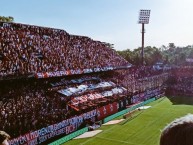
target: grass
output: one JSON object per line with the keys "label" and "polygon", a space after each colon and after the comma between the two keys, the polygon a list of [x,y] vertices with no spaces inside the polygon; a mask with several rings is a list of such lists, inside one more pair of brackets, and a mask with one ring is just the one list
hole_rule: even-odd
{"label": "grass", "polygon": [[171,122],[173,120],[178,117],[185,115],[189,113],[193,113],[193,105],[181,105],[183,104],[173,105],[173,103],[167,98],[162,98],[160,99],[155,101],[147,105],[153,106],[152,107],[148,109],[143,111],[135,117],[133,119],[129,119],[123,123],[116,124],[116,125],[103,126],[99,129],[103,130],[102,132],[94,137],[90,138],[74,140],[64,143],[64,145],[121,145],[159,145],[159,139],[161,131],[167,123]]}

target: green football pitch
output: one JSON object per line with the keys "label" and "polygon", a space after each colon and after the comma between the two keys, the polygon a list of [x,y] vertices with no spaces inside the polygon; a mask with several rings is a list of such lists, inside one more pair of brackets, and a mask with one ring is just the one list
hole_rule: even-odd
{"label": "green football pitch", "polygon": [[177,101],[164,97],[149,104],[147,105],[152,107],[143,111],[140,111],[135,114],[133,114],[133,117],[126,120],[118,124],[114,125],[103,126],[98,130],[103,130],[102,132],[95,136],[91,138],[90,138],[71,140],[63,144],[66,145],[159,145],[159,139],[161,131],[164,127],[166,125],[173,120],[178,117],[185,115],[189,113],[193,113],[193,105],[185,105],[188,103],[179,103],[179,101]]}

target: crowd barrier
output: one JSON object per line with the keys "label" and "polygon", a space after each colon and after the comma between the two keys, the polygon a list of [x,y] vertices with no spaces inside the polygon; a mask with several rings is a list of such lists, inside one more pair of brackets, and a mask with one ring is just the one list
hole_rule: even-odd
{"label": "crowd barrier", "polygon": [[82,134],[88,131],[88,127],[86,127],[84,128],[79,130],[64,137],[49,144],[47,145],[59,145],[64,143]]}

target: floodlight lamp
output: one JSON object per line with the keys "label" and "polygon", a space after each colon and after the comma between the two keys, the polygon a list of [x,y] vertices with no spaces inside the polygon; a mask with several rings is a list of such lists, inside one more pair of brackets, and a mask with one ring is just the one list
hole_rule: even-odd
{"label": "floodlight lamp", "polygon": [[139,19],[138,23],[141,24],[149,24],[150,12],[152,10],[147,10],[142,9],[142,11],[141,9],[139,15]]}

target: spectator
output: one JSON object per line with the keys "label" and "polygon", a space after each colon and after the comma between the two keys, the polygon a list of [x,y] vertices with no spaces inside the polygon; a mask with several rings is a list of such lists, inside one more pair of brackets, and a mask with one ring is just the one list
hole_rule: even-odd
{"label": "spectator", "polygon": [[175,120],[165,127],[161,134],[160,143],[160,145],[193,145],[193,115],[190,114],[183,117],[179,118]]}
{"label": "spectator", "polygon": [[8,140],[10,137],[6,132],[2,131],[0,131],[0,145],[9,145]]}

